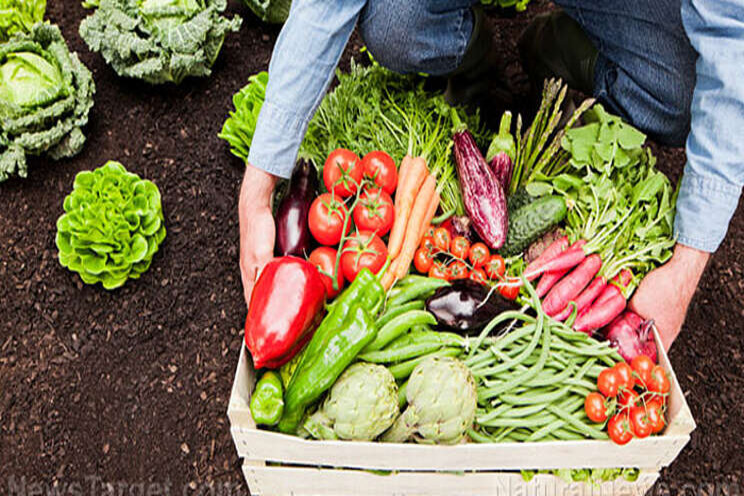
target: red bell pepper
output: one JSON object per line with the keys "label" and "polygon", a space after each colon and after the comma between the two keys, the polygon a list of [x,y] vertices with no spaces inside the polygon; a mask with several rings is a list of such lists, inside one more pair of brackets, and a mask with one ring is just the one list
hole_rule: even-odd
{"label": "red bell pepper", "polygon": [[253,358],[255,368],[277,368],[290,360],[311,337],[322,315],[325,299],[325,287],[319,272],[315,266],[302,259],[294,257],[280,257],[274,259],[265,266],[253,290],[245,326],[245,342]]}

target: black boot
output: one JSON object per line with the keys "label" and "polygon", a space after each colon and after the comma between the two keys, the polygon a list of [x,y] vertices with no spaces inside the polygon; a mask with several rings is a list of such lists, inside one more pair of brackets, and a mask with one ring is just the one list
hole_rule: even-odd
{"label": "black boot", "polygon": [[592,95],[594,83],[594,69],[598,54],[597,49],[577,22],[562,11],[554,11],[539,16],[534,20],[521,36],[518,45],[523,65],[534,88],[541,88],[545,79],[556,77],[560,78],[571,88]]}

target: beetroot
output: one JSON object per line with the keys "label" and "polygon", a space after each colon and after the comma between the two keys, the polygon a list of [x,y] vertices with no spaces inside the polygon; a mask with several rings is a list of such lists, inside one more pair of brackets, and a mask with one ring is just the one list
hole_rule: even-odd
{"label": "beetroot", "polygon": [[644,321],[639,315],[631,311],[626,311],[615,319],[603,331],[604,336],[609,340],[612,346],[616,348],[622,357],[628,362],[639,355],[646,355],[657,363],[657,350],[652,331],[653,320]]}

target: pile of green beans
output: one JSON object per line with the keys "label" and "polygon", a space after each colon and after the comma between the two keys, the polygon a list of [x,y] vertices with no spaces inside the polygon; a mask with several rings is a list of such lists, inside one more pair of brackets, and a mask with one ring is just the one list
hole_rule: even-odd
{"label": "pile of green beans", "polygon": [[[485,443],[502,442],[532,442],[556,440],[608,439],[600,424],[592,423],[586,416],[583,406],[586,395],[595,389],[596,378],[603,369],[620,361],[621,357],[610,345],[596,340],[546,316],[542,311],[540,301],[532,286],[525,280],[525,285],[530,295],[536,317],[516,312],[506,312],[495,318],[481,333],[464,359],[477,381],[479,406],[474,427],[468,432],[472,440]],[[494,339],[487,335],[499,325],[515,319],[523,324],[509,333]]]}

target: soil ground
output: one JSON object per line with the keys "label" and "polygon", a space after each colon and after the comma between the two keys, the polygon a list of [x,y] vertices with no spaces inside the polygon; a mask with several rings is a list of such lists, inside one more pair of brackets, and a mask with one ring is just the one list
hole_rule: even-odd
{"label": "soil ground", "polygon": [[[119,78],[81,42],[76,29],[85,14],[78,1],[50,1],[48,19],[59,24],[69,43],[94,74],[98,89],[87,133],[89,139],[81,155],[61,163],[33,159],[28,180],[11,180],[0,186],[0,495],[16,491],[69,494],[81,487],[84,494],[140,494],[137,484],[159,485],[170,494],[247,494],[226,418],[228,396],[240,347],[245,313],[238,270],[237,195],[243,167],[216,136],[231,105],[231,97],[253,73],[266,68],[279,29],[262,25],[236,2],[229,9],[245,16],[241,33],[229,36],[211,79],[191,80],[178,87],[154,88]],[[692,305],[684,330],[670,356],[698,424],[691,442],[673,465],[665,470],[654,491],[660,494],[742,494],[744,490],[744,398],[741,393],[744,385],[744,249],[744,206],[740,205],[725,242],[713,258]],[[56,259],[55,224],[77,172],[96,168],[110,159],[121,161],[132,171],[157,183],[163,195],[168,235],[149,272],[114,292],[82,284],[77,275],[62,268]],[[532,15],[495,19],[509,76],[517,85],[521,75],[515,52],[515,38]],[[684,163],[683,150],[658,149],[661,167],[676,180]],[[342,62],[343,67],[362,44],[355,37]],[[547,6],[540,4],[530,7],[531,15]]]}

